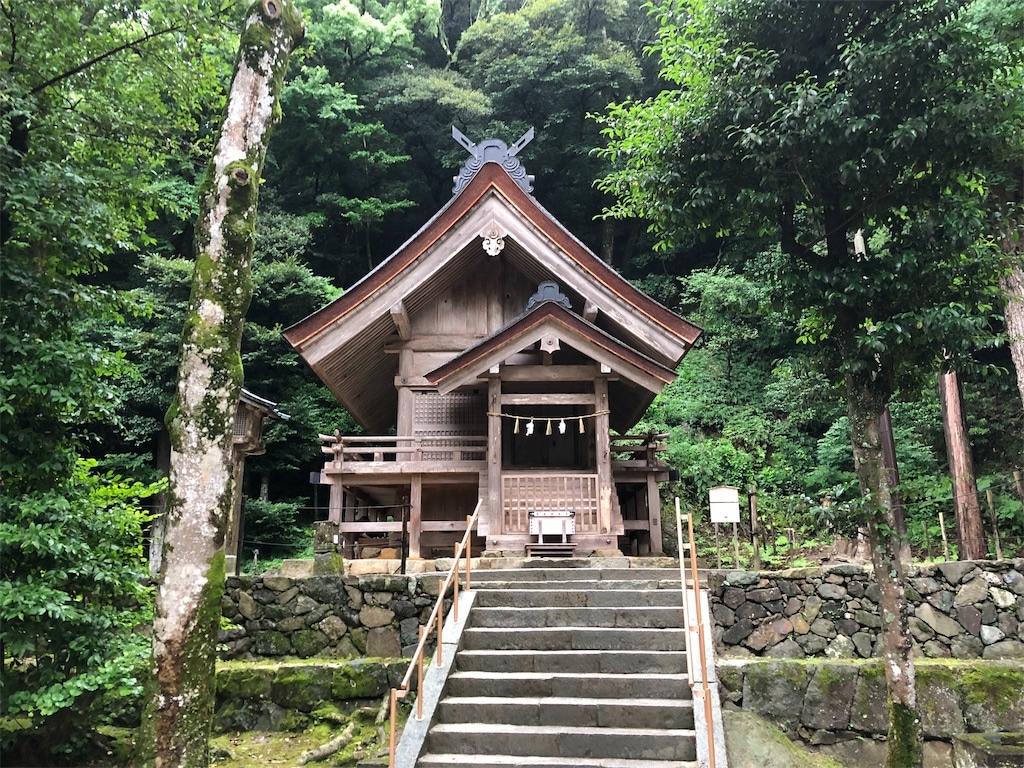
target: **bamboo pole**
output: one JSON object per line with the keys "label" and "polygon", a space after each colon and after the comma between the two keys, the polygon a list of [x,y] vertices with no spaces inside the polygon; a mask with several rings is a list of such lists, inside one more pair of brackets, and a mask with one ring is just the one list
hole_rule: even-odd
{"label": "bamboo pole", "polygon": [[939,521],[943,546],[944,561],[949,561],[949,551],[948,542],[944,520],[944,515],[941,509],[939,512]]}

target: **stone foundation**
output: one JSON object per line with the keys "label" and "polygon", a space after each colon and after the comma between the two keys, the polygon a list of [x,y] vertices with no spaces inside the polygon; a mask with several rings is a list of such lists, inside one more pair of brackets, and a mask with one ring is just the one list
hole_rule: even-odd
{"label": "stone foundation", "polygon": [[261,731],[298,731],[322,721],[344,723],[358,710],[367,708],[375,713],[392,688],[399,685],[407,666],[399,660],[357,660],[331,662],[286,662],[261,665],[229,663],[218,664],[216,679],[216,702],[213,732]]}
{"label": "stone foundation", "polygon": [[[877,656],[880,631],[879,592],[870,569],[850,564],[772,572],[714,571],[709,574],[708,583],[717,652],[722,656],[868,658]],[[912,612],[910,626],[917,655],[930,658],[991,659],[1024,658],[1024,560],[1001,561],[951,562],[913,567],[908,582],[908,599]]]}

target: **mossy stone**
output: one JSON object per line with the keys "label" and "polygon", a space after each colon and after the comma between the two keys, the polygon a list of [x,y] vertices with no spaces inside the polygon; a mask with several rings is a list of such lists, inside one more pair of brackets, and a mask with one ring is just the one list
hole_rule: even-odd
{"label": "mossy stone", "polygon": [[779,662],[751,664],[747,667],[743,685],[744,709],[766,716],[774,722],[787,726],[798,725],[805,692],[810,674],[809,668],[797,662]]}
{"label": "mossy stone", "polygon": [[368,698],[380,698],[391,689],[387,666],[378,662],[362,660],[357,660],[351,663],[334,669],[330,685],[330,692],[335,700],[361,699]]}
{"label": "mossy stone", "polygon": [[216,685],[217,697],[225,699],[257,699],[269,696],[271,682],[273,677],[273,669],[265,667],[249,666],[234,666],[226,668],[222,666],[218,668],[216,676]]}
{"label": "mossy stone", "polygon": [[953,668],[938,664],[917,664],[916,669],[916,692],[921,721],[921,728],[926,737],[945,739],[952,733],[959,733],[965,731],[965,722],[962,697],[958,687],[958,674]]}
{"label": "mossy stone", "polygon": [[330,696],[332,670],[319,665],[288,665],[278,669],[271,686],[270,696],[273,701],[284,708],[310,712]]}
{"label": "mossy stone", "polygon": [[1018,663],[978,663],[959,678],[965,706],[965,714],[969,730],[982,732],[1018,729],[1024,720],[1024,671]]}
{"label": "mossy stone", "polygon": [[887,684],[883,667],[881,663],[860,664],[856,688],[850,712],[849,727],[853,730],[873,734],[885,734],[888,730]]}
{"label": "mossy stone", "polygon": [[285,655],[291,652],[291,646],[287,638],[279,632],[271,631],[259,631],[254,634],[253,643],[253,653],[262,656],[280,656]]}
{"label": "mossy stone", "polygon": [[817,729],[844,730],[850,725],[850,703],[854,700],[859,672],[855,666],[848,664],[821,664],[809,682],[804,698],[801,721],[809,727]]}
{"label": "mossy stone", "polygon": [[314,656],[321,653],[327,646],[328,642],[327,637],[324,633],[317,630],[308,629],[295,632],[292,636],[291,641],[295,654],[301,658],[306,658]]}

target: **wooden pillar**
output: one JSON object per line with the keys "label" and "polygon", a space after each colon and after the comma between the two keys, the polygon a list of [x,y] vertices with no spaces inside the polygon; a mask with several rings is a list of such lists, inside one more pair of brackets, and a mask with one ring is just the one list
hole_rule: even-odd
{"label": "wooden pillar", "polygon": [[647,478],[647,490],[650,548],[650,553],[663,553],[662,533],[660,513],[660,494],[656,477],[653,473],[648,473]]}
{"label": "wooden pillar", "polygon": [[329,502],[328,519],[330,522],[339,523],[343,520],[343,513],[345,498],[345,490],[340,477],[336,476],[332,477],[328,476],[330,482],[329,489]]}
{"label": "wooden pillar", "polygon": [[[397,390],[397,416],[396,433],[400,436],[409,436],[414,434],[414,404],[415,392],[406,385],[398,385]],[[410,377],[413,365],[413,351],[404,348],[399,354],[399,377]]]}
{"label": "wooden pillar", "polygon": [[411,475],[410,488],[408,532],[409,540],[409,559],[421,559],[420,547],[422,516],[422,474]]}
{"label": "wooden pillar", "polygon": [[229,575],[238,575],[238,559],[240,555],[240,539],[242,516],[242,504],[243,500],[242,485],[244,474],[245,453],[237,447],[232,452],[233,463],[232,472],[232,492],[230,518],[227,527],[224,546],[225,560],[225,573]]}
{"label": "wooden pillar", "polygon": [[[357,515],[355,509],[358,505],[358,497],[339,482],[330,484],[331,498],[329,502],[329,515],[328,519],[332,522],[340,522],[353,521]],[[355,541],[359,534],[347,533],[340,536],[343,557],[353,558]],[[336,486],[339,500],[335,511],[334,495]]]}
{"label": "wooden pillar", "polygon": [[599,377],[594,380],[595,396],[595,441],[598,489],[598,508],[599,530],[602,535],[613,536],[611,528],[612,522],[612,481],[610,461],[610,430],[608,408],[608,381],[604,378]]}
{"label": "wooden pillar", "polygon": [[488,445],[487,450],[488,472],[488,491],[487,508],[481,511],[487,522],[486,529],[489,534],[500,534],[504,532],[503,525],[501,476],[502,464],[502,440],[501,395],[502,384],[499,375],[489,379],[488,390]]}

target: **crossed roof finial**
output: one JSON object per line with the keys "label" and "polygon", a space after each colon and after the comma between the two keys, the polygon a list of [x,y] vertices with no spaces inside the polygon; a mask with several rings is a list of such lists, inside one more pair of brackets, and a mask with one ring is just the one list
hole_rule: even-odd
{"label": "crossed roof finial", "polygon": [[517,157],[518,153],[533,140],[535,133],[532,127],[510,147],[504,142],[498,139],[486,139],[478,143],[473,142],[454,126],[452,126],[452,137],[471,154],[457,176],[453,177],[453,194],[458,195],[486,162],[494,162],[500,164],[525,192],[532,193],[535,177],[527,174]]}

